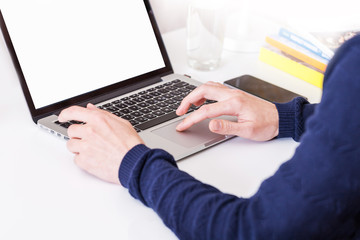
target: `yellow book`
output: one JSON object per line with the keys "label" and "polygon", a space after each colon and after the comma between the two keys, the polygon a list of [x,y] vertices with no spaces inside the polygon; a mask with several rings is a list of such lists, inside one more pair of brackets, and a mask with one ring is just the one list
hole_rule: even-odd
{"label": "yellow book", "polygon": [[260,53],[259,59],[264,62],[275,67],[296,77],[316,86],[317,87],[322,88],[324,75],[322,72],[305,63],[298,60],[299,59],[292,58],[288,55],[286,55],[278,49],[270,46],[265,46],[261,48]]}
{"label": "yellow book", "polygon": [[300,60],[305,62],[322,71],[325,71],[328,63],[328,61],[305,49],[300,47],[296,44],[282,37],[278,36],[267,36],[265,40],[267,43],[281,50],[286,53],[291,55]]}

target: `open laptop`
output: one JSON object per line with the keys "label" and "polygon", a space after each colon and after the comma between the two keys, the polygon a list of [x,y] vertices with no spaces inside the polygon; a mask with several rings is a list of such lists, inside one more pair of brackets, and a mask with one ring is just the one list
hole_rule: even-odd
{"label": "open laptop", "polygon": [[[176,132],[175,127],[184,117],[178,117],[175,112],[181,101],[187,94],[201,84],[186,76],[174,74],[150,5],[148,0],[125,0],[121,1],[107,0],[65,0],[59,1],[37,0],[8,0],[1,4],[0,17],[1,29],[18,75],[33,121],[42,128],[59,137],[68,140],[67,129],[71,124],[83,124],[75,121],[61,123],[56,120],[61,110],[73,105],[85,106],[89,101],[99,107],[131,122],[148,147],[165,149],[178,160],[232,137],[215,134],[208,130],[209,120],[204,121],[183,132]],[[193,106],[188,113],[197,109]],[[208,100],[206,104],[214,103]]]}

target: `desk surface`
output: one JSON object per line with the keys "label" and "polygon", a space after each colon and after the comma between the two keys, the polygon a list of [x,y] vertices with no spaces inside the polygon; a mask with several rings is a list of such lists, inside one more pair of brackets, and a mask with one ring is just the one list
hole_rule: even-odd
{"label": "desk surface", "polygon": [[[103,182],[87,174],[75,166],[72,155],[66,149],[65,142],[39,129],[32,121],[14,69],[2,38],[0,38],[0,131],[2,135],[0,142],[0,239],[133,239],[176,239],[175,235],[166,227],[153,211],[131,197],[125,188]],[[250,141],[239,138],[235,138],[179,162],[179,167],[202,181],[213,185],[223,191],[242,197],[249,197],[255,193],[263,180],[273,174],[281,164],[293,155],[297,144],[292,139],[283,139],[260,143]],[[191,69],[186,65],[185,41],[178,39],[185,39],[185,29],[164,34],[164,39],[175,73],[187,74],[203,82],[211,80],[220,82],[244,74],[251,74],[308,97],[312,103],[319,101],[321,94],[320,89],[258,61],[257,54],[247,54],[224,52],[222,64],[217,70],[210,72],[202,72]]]}

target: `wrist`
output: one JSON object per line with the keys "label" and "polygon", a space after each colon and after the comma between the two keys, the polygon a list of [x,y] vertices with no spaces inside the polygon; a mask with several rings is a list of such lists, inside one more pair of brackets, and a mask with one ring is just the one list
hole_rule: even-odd
{"label": "wrist", "polygon": [[119,167],[118,176],[121,185],[128,189],[129,186],[129,181],[131,177],[131,175],[137,163],[143,156],[150,149],[143,144],[141,143],[136,145],[127,152],[124,157]]}

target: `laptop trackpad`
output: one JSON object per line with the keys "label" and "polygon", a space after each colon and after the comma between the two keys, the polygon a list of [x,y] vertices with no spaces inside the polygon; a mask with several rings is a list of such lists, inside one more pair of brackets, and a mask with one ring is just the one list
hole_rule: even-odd
{"label": "laptop trackpad", "polygon": [[211,132],[208,127],[210,120],[205,120],[195,125],[183,132],[176,131],[176,126],[182,121],[180,120],[165,126],[152,131],[155,134],[164,138],[168,140],[176,143],[184,147],[189,148],[194,147],[200,145],[206,145],[204,146],[210,145],[218,141],[225,139],[226,137],[223,135],[216,134]]}

